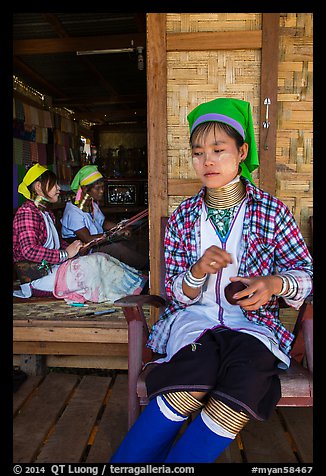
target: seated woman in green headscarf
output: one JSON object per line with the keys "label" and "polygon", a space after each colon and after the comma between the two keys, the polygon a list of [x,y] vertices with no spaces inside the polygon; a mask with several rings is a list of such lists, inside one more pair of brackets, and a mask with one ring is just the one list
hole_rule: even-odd
{"label": "seated woman in green headscarf", "polygon": [[85,243],[89,242],[96,238],[102,237],[104,231],[111,227],[101,210],[98,203],[103,198],[104,190],[104,183],[103,176],[94,165],[86,165],[80,169],[74,178],[71,184],[71,188],[76,194],[74,202],[67,202],[62,219],[61,218],[62,228],[61,233],[63,238],[68,241],[72,241],[77,237]]}
{"label": "seated woman in green headscarf", "polygon": [[[151,330],[147,344],[154,352],[161,354],[161,358],[146,364],[145,385],[150,402],[142,412],[111,459],[109,463],[212,463],[232,442],[250,419],[264,421],[270,417],[281,395],[279,374],[290,365],[290,352],[294,337],[279,319],[278,297],[282,296],[288,305],[298,309],[312,290],[312,259],[294,218],[287,206],[278,199],[253,184],[251,174],[259,164],[250,104],[246,101],[233,98],[217,98],[199,105],[188,114],[191,160],[194,171],[203,186],[197,194],[182,201],[169,218],[165,232],[165,284],[167,307]],[[190,416],[192,420],[179,437],[178,433]]]}
{"label": "seated woman in green headscarf", "polygon": [[[67,202],[61,222],[62,226],[61,232],[62,236],[66,241],[70,242],[78,238],[84,243],[88,243],[95,239],[103,237],[103,233],[113,227],[116,224],[106,219],[100,208],[99,203],[102,200],[104,192],[104,178],[95,165],[86,165],[80,169],[74,178],[71,184],[71,188],[76,194],[74,202]],[[117,243],[112,243],[108,242],[96,247],[96,251],[107,253],[125,263],[138,269],[145,269],[148,261],[148,254],[142,253],[135,249],[135,243],[129,240],[128,244],[121,241]],[[121,237],[127,238],[128,234]]]}

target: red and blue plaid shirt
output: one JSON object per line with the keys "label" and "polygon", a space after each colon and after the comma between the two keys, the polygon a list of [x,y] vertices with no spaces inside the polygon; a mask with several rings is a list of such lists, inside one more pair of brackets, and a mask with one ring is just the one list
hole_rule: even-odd
{"label": "red and blue plaid shirt", "polygon": [[[298,227],[293,216],[286,205],[276,198],[256,187],[247,180],[242,178],[246,186],[246,197],[247,201],[242,233],[241,250],[241,257],[238,271],[238,275],[247,277],[258,276],[264,276],[293,270],[299,285],[299,290],[294,300],[286,300],[288,304],[297,308],[310,293],[312,289],[312,259]],[[200,258],[200,229],[199,225],[205,191],[204,186],[197,195],[187,199],[173,212],[168,222],[165,235],[165,247],[166,277],[165,282],[168,304],[163,314],[159,320],[152,328],[147,346],[160,353],[165,353],[166,346],[172,324],[177,311],[198,301],[200,296],[193,301],[182,295],[180,282],[185,272]],[[279,309],[277,297],[272,296],[269,302],[254,311],[243,311],[246,318],[251,321],[269,328],[275,336],[282,351],[288,354],[293,340],[293,334],[288,331],[279,320]]]}
{"label": "red and blue plaid shirt", "polygon": [[[40,211],[36,206],[33,201],[27,200],[16,212],[13,222],[13,262],[27,260],[35,262],[40,262],[44,259],[50,264],[58,264],[60,259],[60,251],[57,249],[50,249],[43,247],[47,239],[47,234],[45,221]],[[60,238],[60,249],[65,249],[69,244]],[[54,223],[55,219],[52,211],[48,211]]]}

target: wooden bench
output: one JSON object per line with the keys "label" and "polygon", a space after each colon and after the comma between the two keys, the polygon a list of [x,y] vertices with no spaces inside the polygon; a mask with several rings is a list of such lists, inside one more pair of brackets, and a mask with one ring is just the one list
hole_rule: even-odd
{"label": "wooden bench", "polygon": [[128,332],[126,322],[120,309],[115,308],[115,313],[106,315],[78,317],[90,312],[111,309],[112,305],[105,303],[100,304],[88,303],[88,307],[81,308],[68,306],[65,301],[52,298],[30,298],[25,300],[18,298],[13,298],[13,343],[14,365],[18,366],[29,375],[42,375],[47,367],[103,368],[107,369],[128,369]]}

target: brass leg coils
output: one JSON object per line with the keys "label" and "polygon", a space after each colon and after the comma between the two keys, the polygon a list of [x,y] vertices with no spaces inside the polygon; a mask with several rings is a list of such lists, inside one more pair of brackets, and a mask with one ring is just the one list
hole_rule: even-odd
{"label": "brass leg coils", "polygon": [[239,412],[234,410],[224,403],[211,397],[206,404],[199,401],[188,392],[184,391],[172,392],[163,395],[165,400],[169,403],[170,406],[183,416],[188,416],[193,412],[203,408],[203,410],[210,419],[215,423],[219,425],[231,434],[235,434],[239,433],[249,420],[249,417],[242,411]]}
{"label": "brass leg coils", "polygon": [[241,411],[239,412],[234,410],[224,403],[211,397],[210,397],[208,401],[203,410],[213,421],[222,427],[229,432],[233,434],[239,433],[249,420],[249,417],[245,413]]}
{"label": "brass leg coils", "polygon": [[163,395],[165,399],[170,405],[173,408],[183,416],[189,416],[193,412],[202,408],[204,404],[191,395],[188,391],[181,391],[177,392],[168,393]]}

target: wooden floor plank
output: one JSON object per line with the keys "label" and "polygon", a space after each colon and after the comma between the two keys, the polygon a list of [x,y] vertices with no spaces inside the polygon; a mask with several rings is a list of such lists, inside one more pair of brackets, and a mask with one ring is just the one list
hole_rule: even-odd
{"label": "wooden floor plank", "polygon": [[248,463],[296,463],[298,462],[292,450],[290,442],[286,435],[275,410],[269,420],[264,422],[250,420],[248,424],[244,428],[241,433],[245,453]]}
{"label": "wooden floor plank", "polygon": [[242,458],[240,449],[238,445],[237,439],[236,439],[231,442],[231,443],[228,448],[226,448],[222,454],[216,459],[215,463],[243,463],[243,459]]}
{"label": "wooden floor plank", "polygon": [[[237,439],[235,439],[216,460],[215,463],[243,463],[243,459],[242,458],[240,449],[237,442]],[[191,417],[190,418],[192,421],[200,414],[201,410],[192,413]],[[183,427],[182,427],[178,435],[177,439],[179,438],[182,433]]]}
{"label": "wooden floor plank", "polygon": [[127,401],[128,389],[127,374],[118,374],[116,379],[105,409],[93,444],[86,459],[86,463],[107,463],[127,432]]}
{"label": "wooden floor plank", "polygon": [[31,395],[35,388],[37,388],[43,378],[42,376],[31,376],[25,380],[19,389],[19,393],[18,391],[13,394],[13,415],[15,416],[16,414],[30,395]]}
{"label": "wooden floor plank", "polygon": [[45,444],[37,458],[35,463],[62,463],[60,462],[71,463],[80,462],[84,451],[100,410],[102,406],[111,381],[111,377],[88,376],[84,376],[77,389],[51,435]]}
{"label": "wooden floor plank", "polygon": [[307,463],[313,463],[313,408],[303,408],[287,407],[276,410],[280,413],[284,420],[287,428],[294,442],[297,451],[302,462]]}
{"label": "wooden floor plank", "polygon": [[[38,377],[30,377],[25,381],[14,395],[14,425],[13,429],[14,443],[14,463],[40,462],[67,463],[107,463],[127,432],[127,374],[123,372],[114,372],[112,378],[89,375],[79,376],[60,372],[50,374],[41,382]],[[267,422],[250,421],[226,451],[217,459],[216,463],[307,463],[312,463],[312,408],[278,408]]]}
{"label": "wooden floor plank", "polygon": [[78,381],[78,376],[69,374],[49,373],[46,377],[39,388],[34,392],[32,396],[22,408],[14,420],[13,435],[13,447],[14,463],[29,463],[33,461],[42,443],[64,407],[66,402]]}

